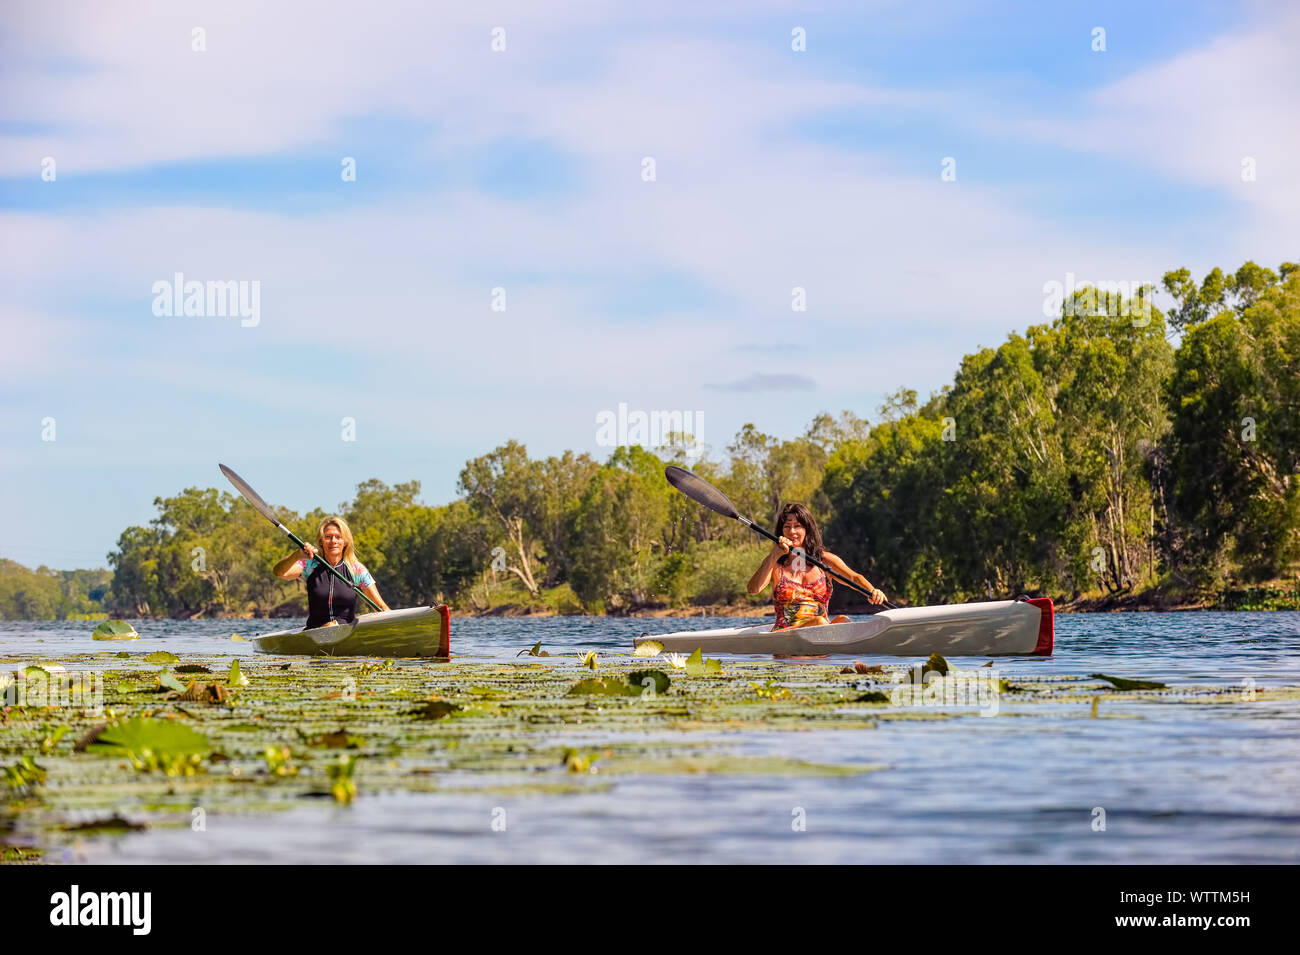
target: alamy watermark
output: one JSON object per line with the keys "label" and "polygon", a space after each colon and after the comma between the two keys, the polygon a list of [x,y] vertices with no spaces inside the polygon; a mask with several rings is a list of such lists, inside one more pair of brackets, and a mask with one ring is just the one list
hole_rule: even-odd
{"label": "alamy watermark", "polygon": [[1054,280],[1044,283],[1042,290],[1044,294],[1043,314],[1050,319],[1063,315],[1088,314],[1101,310],[1111,317],[1129,317],[1137,327],[1150,324],[1153,289],[1151,283],[1134,280],[1091,282],[1087,280],[1077,280],[1074,273],[1066,272],[1064,283]]}
{"label": "alamy watermark", "polygon": [[38,667],[18,672],[0,671],[0,701],[5,706],[30,707],[51,707],[77,709],[90,716],[102,715],[104,708],[104,674],[100,672],[67,672],[60,670],[48,672]]}
{"label": "alamy watermark", "polygon": [[217,317],[241,317],[241,327],[254,327],[260,324],[260,280],[238,280],[210,281],[185,280],[183,273],[176,271],[171,281],[161,280],[152,284],[153,301],[152,308],[154,316]]}
{"label": "alamy watermark", "polygon": [[890,693],[890,704],[894,706],[979,707],[981,716],[994,716],[998,714],[1001,689],[1001,676],[997,670],[983,668],[967,670],[951,669],[945,675],[935,671],[925,671],[920,663],[908,671],[897,671],[890,675],[896,685]]}
{"label": "alamy watermark", "polygon": [[703,411],[698,411],[629,409],[628,403],[620,402],[617,411],[602,410],[596,414],[596,445],[602,447],[614,447],[638,445],[645,449],[668,448],[681,450],[688,462],[692,463],[703,455]]}

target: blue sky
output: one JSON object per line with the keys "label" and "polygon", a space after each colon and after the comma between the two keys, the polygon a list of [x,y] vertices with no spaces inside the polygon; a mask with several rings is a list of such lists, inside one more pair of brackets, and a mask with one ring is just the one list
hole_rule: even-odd
{"label": "blue sky", "polygon": [[[122,528],[151,519],[154,499],[190,486],[222,486],[217,461],[236,467],[270,500],[300,510],[338,505],[362,479],[421,480],[429,504],[450,500],[463,461],[514,437],[539,456],[572,449],[597,455],[596,415],[620,407],[697,412],[705,444],[721,450],[744,423],[789,438],[821,410],[873,416],[884,395],[906,385],[925,395],[950,381],[962,355],[1042,320],[1043,283],[1079,278],[1157,281],[1164,270],[1294,261],[1300,203],[1300,82],[1293,64],[1300,19],[1285,3],[995,3],[655,4],[651,10],[618,3],[441,5],[380,2],[373,11],[328,3],[159,3],[38,3],[0,13],[0,324],[0,490],[6,503],[0,555],[34,566],[100,566]],[[190,279],[260,283],[260,319],[154,315],[152,285],[181,271]],[[806,288],[808,311],[791,311],[793,287]],[[957,181],[940,181],[943,158],[956,159]],[[356,419],[356,442],[341,441],[343,417]],[[1256,161],[1256,181],[1241,181],[1241,158]],[[344,157],[356,159],[356,182],[341,181]],[[807,51],[791,50],[793,29],[806,31]],[[1093,28],[1106,30],[1106,51],[1092,51]],[[505,28],[506,50],[491,50],[493,28]],[[656,180],[642,180],[643,158],[654,158]],[[492,310],[494,288],[505,289],[506,310]],[[54,418],[56,440],[42,441],[44,419]]]}

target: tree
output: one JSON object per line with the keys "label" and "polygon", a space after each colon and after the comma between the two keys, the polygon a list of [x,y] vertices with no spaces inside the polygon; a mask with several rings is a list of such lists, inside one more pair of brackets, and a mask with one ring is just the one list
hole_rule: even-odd
{"label": "tree", "polygon": [[1300,272],[1288,262],[1280,269],[1286,281],[1273,284],[1268,270],[1247,269],[1248,263],[1239,272],[1234,288],[1241,290],[1240,310],[1225,311],[1189,326],[1177,352],[1165,396],[1172,424],[1165,446],[1170,517],[1166,542],[1175,565],[1202,587],[1218,585],[1231,573],[1229,563],[1235,560],[1247,580],[1264,580],[1283,571],[1300,551],[1300,506],[1297,476],[1300,459],[1300,297]]}
{"label": "tree", "polygon": [[510,553],[506,569],[518,578],[532,598],[539,595],[535,572],[538,557],[535,533],[543,507],[542,498],[536,479],[536,469],[529,460],[524,446],[512,440],[489,453],[468,462],[460,476],[459,487],[477,512],[497,524],[506,536]]}
{"label": "tree", "polygon": [[573,519],[571,551],[573,555],[570,583],[575,593],[585,604],[603,600],[608,607],[647,603],[656,574],[656,552],[662,553],[662,534],[670,516],[669,495],[675,493],[663,478],[663,462],[655,455],[638,447],[620,447],[611,456],[610,461],[593,474]]}

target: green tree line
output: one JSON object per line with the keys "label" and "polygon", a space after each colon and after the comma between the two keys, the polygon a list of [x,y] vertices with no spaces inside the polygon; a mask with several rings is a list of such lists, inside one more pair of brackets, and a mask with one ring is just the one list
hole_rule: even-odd
{"label": "green tree line", "polygon": [[[1129,299],[1084,287],[1063,303],[1060,317],[965,357],[952,382],[921,404],[914,390],[901,389],[886,400],[873,424],[852,412],[815,417],[803,435],[784,441],[746,425],[721,454],[695,462],[692,469],[727,493],[741,512],[770,525],[783,501],[804,500],[821,518],[827,546],[901,602],[921,604],[1043,593],[1058,599],[1162,589],[1196,596],[1289,576],[1300,554],[1300,267],[1286,262],[1275,272],[1249,262],[1231,274],[1216,269],[1197,284],[1185,269],[1165,274],[1163,287],[1176,303],[1167,316],[1153,306],[1149,286]],[[620,447],[602,463],[583,453],[531,459],[524,446],[512,440],[463,466],[456,500],[438,507],[420,502],[420,484],[367,481],[339,509],[354,529],[358,551],[392,607],[444,602],[479,612],[508,603],[545,604],[561,612],[623,612],[636,607],[705,605],[750,600],[744,586],[766,547],[753,534],[676,493],[662,478],[665,463],[685,463],[679,450]],[[155,502],[159,514],[147,527],[126,528],[111,556],[112,580],[73,578],[0,561],[0,617],[65,616],[93,603],[123,615],[306,614],[302,584],[277,580],[269,569],[287,546],[243,500],[223,490],[191,488]],[[281,512],[281,521],[309,540],[326,512]]]}

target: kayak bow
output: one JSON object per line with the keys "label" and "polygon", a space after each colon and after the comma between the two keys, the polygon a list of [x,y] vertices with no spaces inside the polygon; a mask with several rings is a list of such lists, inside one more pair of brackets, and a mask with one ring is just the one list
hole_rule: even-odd
{"label": "kayak bow", "polygon": [[636,646],[652,641],[662,645],[664,652],[692,653],[697,648],[706,653],[817,655],[828,654],[872,654],[922,656],[938,653],[944,656],[1052,655],[1054,644],[1054,610],[1050,598],[1027,598],[1016,600],[984,602],[955,605],[891,609],[845,623],[774,630],[770,624],[755,626],[641,635],[633,641]]}
{"label": "kayak bow", "polygon": [[269,633],[253,638],[258,652],[277,654],[323,656],[418,657],[449,658],[450,609],[444,605],[377,612],[358,616],[354,623],[303,630],[286,630]]}

